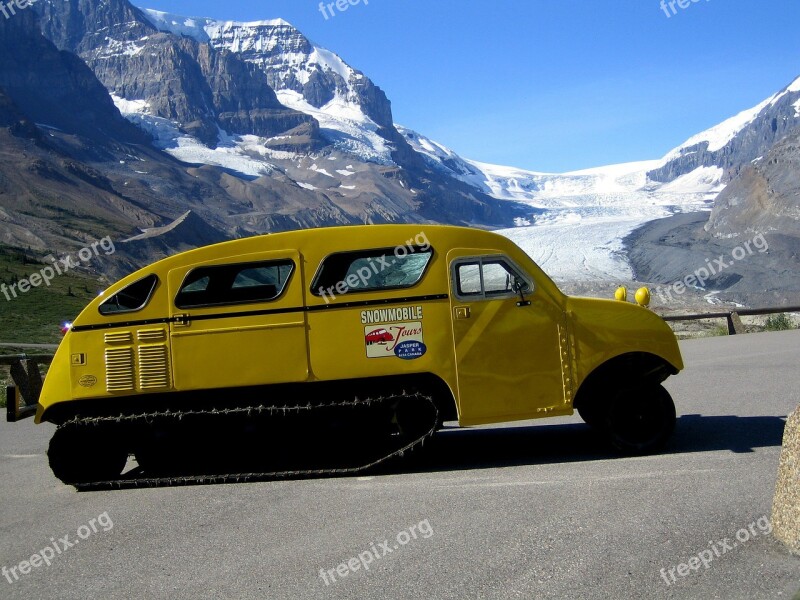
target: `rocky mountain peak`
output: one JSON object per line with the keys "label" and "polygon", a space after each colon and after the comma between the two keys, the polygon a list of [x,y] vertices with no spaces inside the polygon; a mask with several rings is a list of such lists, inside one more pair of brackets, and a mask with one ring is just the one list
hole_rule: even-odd
{"label": "rocky mountain peak", "polygon": [[750,235],[755,232],[775,232],[800,237],[800,128],[780,141],[763,157],[744,168],[717,198],[714,208],[705,229],[716,237],[726,238]]}
{"label": "rocky mountain peak", "polygon": [[281,19],[249,22],[224,21],[195,17],[185,17],[148,9],[144,12],[156,28],[210,43],[215,49],[232,51],[244,60],[257,66],[266,74],[270,86],[277,92],[284,103],[293,108],[302,109],[304,103],[311,107],[324,110],[329,105],[350,105],[382,128],[392,128],[391,105],[384,92],[363,73],[350,66],[336,54],[314,44],[291,24]]}
{"label": "rocky mountain peak", "polygon": [[42,16],[43,32],[55,43],[64,49],[78,54],[92,69],[97,77],[113,95],[124,100],[139,102],[147,114],[178,124],[180,130],[198,139],[211,148],[216,147],[222,130],[235,134],[252,134],[268,138],[291,131],[298,133],[312,148],[317,140],[317,124],[312,117],[285,107],[279,102],[264,73],[231,52],[186,36],[160,32],[141,11],[124,0],[79,0],[75,2],[44,0],[37,7]]}
{"label": "rocky mountain peak", "polygon": [[800,77],[791,84],[753,108],[744,111],[712,128],[694,136],[666,155],[663,165],[647,174],[655,182],[670,182],[701,167],[720,167],[723,171],[723,182],[730,181],[753,161],[765,155],[774,145],[800,125]]}

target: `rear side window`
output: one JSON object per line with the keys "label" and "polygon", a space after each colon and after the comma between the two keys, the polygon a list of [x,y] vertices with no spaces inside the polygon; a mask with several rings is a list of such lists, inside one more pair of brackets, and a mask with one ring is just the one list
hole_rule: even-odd
{"label": "rear side window", "polygon": [[154,273],[127,286],[103,302],[99,307],[99,311],[101,315],[111,315],[130,312],[135,312],[144,308],[149,301],[158,282],[158,278]]}
{"label": "rear side window", "polygon": [[311,287],[312,293],[317,296],[333,296],[351,293],[407,288],[416,285],[422,278],[432,258],[433,250],[429,247],[412,247],[402,247],[403,253],[398,253],[396,248],[390,248],[332,254],[324,260],[315,277]]}
{"label": "rear side window", "polygon": [[286,260],[201,267],[195,269],[188,273],[175,299],[175,306],[183,309],[188,308],[266,302],[274,300],[281,296],[294,270],[294,261]]}
{"label": "rear side window", "polygon": [[506,259],[498,257],[481,257],[458,261],[454,267],[454,277],[457,296],[462,299],[491,299],[512,297],[518,295],[520,291],[524,294],[530,293],[533,288],[531,283],[516,266]]}

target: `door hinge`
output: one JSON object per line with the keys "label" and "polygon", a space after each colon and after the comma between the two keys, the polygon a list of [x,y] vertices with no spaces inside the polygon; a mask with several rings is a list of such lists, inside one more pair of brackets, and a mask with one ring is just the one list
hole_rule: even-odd
{"label": "door hinge", "polygon": [[180,314],[173,317],[173,323],[177,326],[189,326],[191,322],[190,315],[186,314]]}

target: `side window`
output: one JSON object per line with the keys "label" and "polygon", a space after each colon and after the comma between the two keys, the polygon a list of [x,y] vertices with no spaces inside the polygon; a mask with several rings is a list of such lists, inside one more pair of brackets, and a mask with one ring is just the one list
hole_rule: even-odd
{"label": "side window", "polygon": [[529,294],[533,289],[531,282],[523,275],[521,270],[504,258],[490,257],[484,257],[457,261],[454,267],[454,276],[456,296],[464,300],[477,299],[491,299],[513,297],[518,295],[520,290],[525,294]]}
{"label": "side window", "polygon": [[100,314],[105,316],[123,313],[134,312],[143,309],[149,301],[158,282],[158,277],[154,274],[145,277],[127,286],[100,304],[99,309]]}
{"label": "side window", "polygon": [[266,302],[274,300],[281,296],[294,270],[294,262],[290,260],[213,266],[196,268],[188,273],[175,299],[175,306],[181,309],[214,306]]}
{"label": "side window", "polygon": [[482,296],[481,266],[479,261],[474,263],[462,263],[458,265],[457,270],[458,296]]}
{"label": "side window", "polygon": [[333,296],[359,292],[408,288],[417,284],[422,278],[433,255],[433,250],[429,247],[410,247],[405,254],[398,255],[394,248],[332,254],[323,261],[311,285],[311,292],[317,296]]}

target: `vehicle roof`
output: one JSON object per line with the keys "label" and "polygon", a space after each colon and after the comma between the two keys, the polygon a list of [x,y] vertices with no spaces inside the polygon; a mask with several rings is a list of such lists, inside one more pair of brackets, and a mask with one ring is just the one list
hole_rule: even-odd
{"label": "vehicle roof", "polygon": [[149,274],[157,274],[164,280],[169,271],[214,261],[225,261],[230,258],[241,257],[246,263],[248,255],[276,251],[292,251],[300,253],[308,262],[312,273],[323,259],[333,253],[380,248],[393,248],[407,245],[424,245],[429,243],[440,256],[446,256],[449,251],[457,248],[481,251],[491,250],[506,254],[532,273],[538,275],[540,285],[549,294],[555,297],[563,294],[531,257],[505,236],[489,231],[471,227],[427,224],[408,224],[353,225],[299,230],[261,235],[224,242],[190,250],[168,257],[140,269],[115,282],[91,304],[99,304],[110,295]]}
{"label": "vehicle roof", "polygon": [[223,242],[183,252],[161,260],[146,268],[160,270],[222,258],[267,251],[292,249],[304,254],[315,254],[322,249],[324,255],[339,252],[373,248],[402,246],[408,243],[428,242],[441,251],[458,247],[475,247],[501,249],[516,247],[510,240],[498,234],[480,229],[456,226],[421,224],[381,224],[328,227],[267,234]]}

